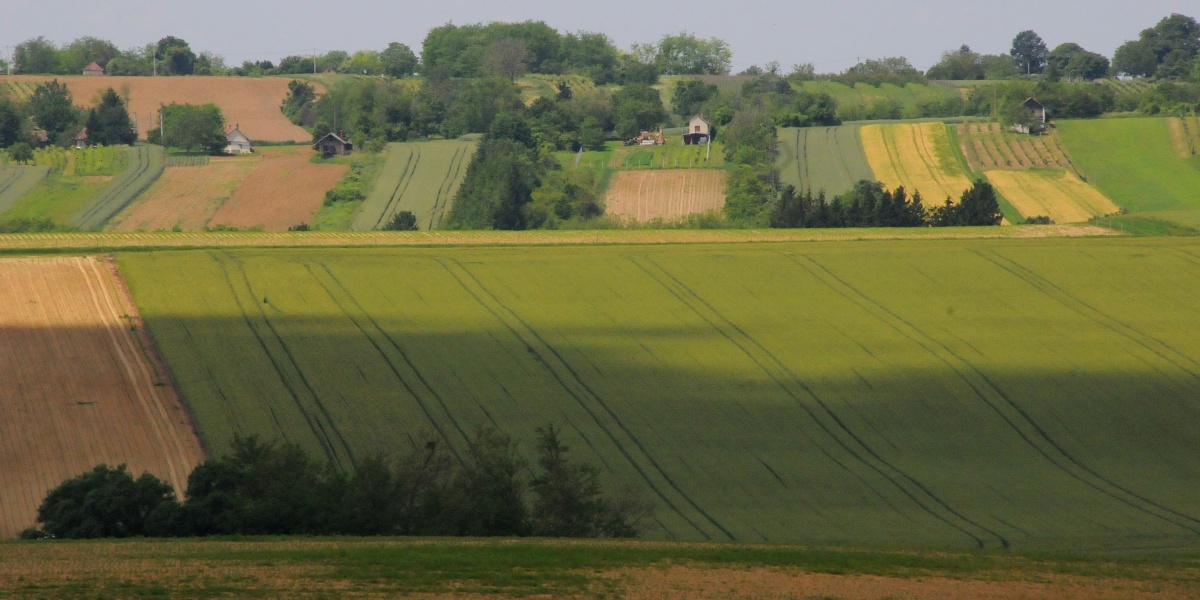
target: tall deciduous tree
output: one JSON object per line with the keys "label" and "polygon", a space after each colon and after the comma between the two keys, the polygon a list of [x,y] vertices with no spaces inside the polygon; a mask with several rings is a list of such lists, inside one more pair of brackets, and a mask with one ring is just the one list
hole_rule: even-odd
{"label": "tall deciduous tree", "polygon": [[964,44],[957,50],[943,53],[939,62],[928,70],[926,74],[930,79],[951,80],[973,80],[984,79],[985,74],[980,55],[972,51],[969,46]]}
{"label": "tall deciduous tree", "polygon": [[80,118],[80,111],[74,106],[70,93],[65,84],[61,84],[56,80],[50,82],[37,84],[29,101],[29,110],[38,126],[45,130],[50,140],[58,142],[61,135],[79,124]]}
{"label": "tall deciduous tree", "polygon": [[483,70],[490,75],[502,76],[512,82],[518,77],[525,74],[528,70],[531,56],[526,43],[522,40],[513,38],[504,38],[491,43],[483,59]]}
{"label": "tall deciduous tree", "polygon": [[417,71],[418,63],[417,57],[410,47],[404,44],[393,42],[378,56],[385,73],[393,77],[400,78],[409,77]]}
{"label": "tall deciduous tree", "polygon": [[227,143],[224,131],[224,119],[219,107],[214,104],[195,105],[174,103],[162,108],[162,121],[164,125],[161,141],[164,146],[179,148],[189,152],[203,152],[213,154],[219,152]]}
{"label": "tall deciduous tree", "polygon": [[639,131],[656,129],[665,119],[666,113],[659,92],[647,85],[641,84],[633,84],[625,87],[613,96],[613,114],[616,131],[622,138],[630,138],[638,135]]}
{"label": "tall deciduous tree", "polygon": [[93,108],[89,110],[86,123],[89,141],[99,144],[108,145],[129,145],[135,143],[137,135],[124,102],[113,88],[109,88],[102,93],[99,103]]}
{"label": "tall deciduous tree", "polygon": [[63,483],[49,493],[38,509],[37,521],[42,524],[45,532],[59,538],[98,538],[166,535],[170,534],[170,523],[177,505],[174,492],[170,485],[149,474],[144,474],[135,480],[123,464],[116,469],[101,465],[91,471]]}
{"label": "tall deciduous tree", "polygon": [[17,45],[14,50],[14,62],[15,72],[21,74],[42,74],[55,73],[58,66],[58,51],[54,44],[47,40],[43,36],[27,40]]}
{"label": "tall deciduous tree", "polygon": [[173,75],[189,75],[193,73],[196,60],[196,55],[185,40],[172,36],[168,36],[159,40],[156,46],[155,54],[160,64],[160,74],[164,72]]}
{"label": "tall deciduous tree", "polygon": [[15,104],[6,98],[0,98],[0,148],[7,148],[18,142],[20,138],[22,120],[20,112]]}
{"label": "tall deciduous tree", "polygon": [[635,46],[635,53],[639,52],[644,56],[639,56],[640,62],[653,62],[659,66],[661,72],[665,74],[728,74],[731,68],[732,52],[727,42],[717,38],[702,39],[686,31],[678,34],[665,36],[652,48]]}
{"label": "tall deciduous tree", "polygon": [[1046,44],[1037,33],[1031,30],[1026,30],[1017,34],[1012,43],[1010,54],[1016,62],[1021,71],[1027,74],[1040,74],[1044,70],[1048,53]]}

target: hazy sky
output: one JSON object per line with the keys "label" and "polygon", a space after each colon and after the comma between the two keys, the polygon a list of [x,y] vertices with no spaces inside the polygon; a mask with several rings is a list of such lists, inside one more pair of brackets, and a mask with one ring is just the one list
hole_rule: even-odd
{"label": "hazy sky", "polygon": [[460,24],[491,21],[542,20],[561,31],[588,30],[606,33],[622,48],[685,30],[704,37],[716,36],[729,42],[734,52],[734,71],[777,59],[785,68],[799,62],[814,62],[819,72],[842,71],[858,58],[904,55],[922,70],[936,62],[941,52],[966,43],[981,53],[1006,53],[1016,32],[1035,29],[1050,47],[1069,40],[1110,57],[1116,47],[1174,11],[1200,18],[1200,3],[1195,0],[1010,0],[1006,2],[971,0],[883,0],[686,2],[679,0],[576,2],[568,0],[432,0],[416,2],[391,0],[209,0],[200,2],[172,0],[0,0],[0,48],[40,35],[59,43],[86,35],[109,39],[124,49],[172,35],[186,39],[196,51],[207,50],[220,54],[231,64],[334,49],[383,49],[391,40],[406,43],[419,53],[422,39],[430,28],[449,22]]}

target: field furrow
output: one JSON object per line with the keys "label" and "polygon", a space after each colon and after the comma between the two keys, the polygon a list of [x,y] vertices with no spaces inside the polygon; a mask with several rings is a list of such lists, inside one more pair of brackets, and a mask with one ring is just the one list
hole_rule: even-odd
{"label": "field furrow", "polygon": [[447,214],[476,147],[476,142],[452,141],[426,142],[389,144],[384,164],[360,211],[353,221],[352,229],[361,231],[382,229],[399,211],[411,211],[417,218],[418,229],[425,231],[437,228]]}
{"label": "field furrow", "polygon": [[128,464],[133,472],[151,471],[182,493],[190,469],[205,456],[189,418],[157,358],[137,312],[110,263],[98,257],[0,259],[0,306],[0,368],[5,374],[0,385],[0,469],[4,474],[4,485],[0,487],[0,536],[12,536],[19,530],[33,525],[37,506],[50,488],[99,464]]}
{"label": "field furrow", "polygon": [[8,211],[22,197],[30,191],[48,175],[50,168],[34,166],[11,166],[9,167],[0,167],[0,215]]}
{"label": "field furrow", "polygon": [[942,123],[908,124],[866,125],[861,128],[862,143],[868,162],[877,179],[889,188],[904,187],[911,193],[920,191],[927,205],[942,203],[947,197],[955,201],[972,184],[954,157],[954,150],[950,145],[949,135]]}
{"label": "field furrow", "polygon": [[206,227],[216,212],[253,170],[261,166],[262,158],[217,158],[200,165],[167,167],[156,183],[107,223],[105,230],[122,232],[171,230],[200,231]]}
{"label": "field furrow", "polygon": [[725,205],[725,172],[711,169],[665,169],[656,170],[620,171],[615,174],[605,198],[605,213],[621,219],[637,222],[644,222],[657,220],[672,221],[693,214],[719,210]]}
{"label": "field furrow", "polygon": [[289,227],[309,223],[324,201],[326,191],[333,188],[350,167],[342,164],[314,164],[310,160],[315,153],[310,147],[271,147],[258,150],[263,157],[259,167],[250,172],[224,203],[213,214],[210,223],[212,227],[221,226],[243,229],[264,229],[268,231],[286,231]]}
{"label": "field furrow", "polygon": [[163,172],[165,163],[163,147],[142,145],[130,148],[128,164],[124,172],[118,176],[95,198],[88,203],[72,220],[72,225],[82,230],[97,230],[102,228],[106,222],[127,206],[140,194],[152,185]]}
{"label": "field furrow", "polygon": [[789,128],[779,130],[779,166],[783,182],[800,190],[816,193],[823,190],[830,196],[848,192],[859,180],[873,180],[874,176],[864,156],[857,126],[847,125],[838,127]]}

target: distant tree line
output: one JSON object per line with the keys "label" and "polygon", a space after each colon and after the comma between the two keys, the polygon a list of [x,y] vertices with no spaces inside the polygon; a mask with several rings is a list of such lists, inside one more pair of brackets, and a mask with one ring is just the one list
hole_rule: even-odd
{"label": "distant tree line", "polygon": [[8,149],[9,155],[18,160],[29,157],[31,149],[47,144],[70,146],[79,132],[86,127],[88,140],[91,144],[110,145],[132,144],[136,139],[136,132],[127,110],[125,101],[113,88],[102,91],[93,106],[87,109],[77,107],[67,86],[55,80],[36,84],[30,97],[24,101],[16,100],[0,95],[0,149]]}
{"label": "distant tree line", "polygon": [[557,428],[547,426],[537,428],[534,464],[530,465],[510,438],[493,429],[479,428],[460,451],[434,436],[424,436],[395,461],[380,456],[361,460],[351,473],[318,463],[296,446],[261,443],[257,438],[235,438],[230,454],[201,463],[189,475],[186,497],[180,502],[170,485],[147,473],[135,478],[124,465],[114,468],[103,465],[59,485],[48,494],[38,509],[37,526],[21,533],[22,538],[189,537],[219,535],[360,535],[610,537],[636,537],[650,516],[651,507],[630,492],[606,493],[602,488],[598,468],[572,460]]}

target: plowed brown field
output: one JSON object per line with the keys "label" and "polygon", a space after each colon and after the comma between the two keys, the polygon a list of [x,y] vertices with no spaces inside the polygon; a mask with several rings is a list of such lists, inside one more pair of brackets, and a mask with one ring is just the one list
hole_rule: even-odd
{"label": "plowed brown field", "polygon": [[267,231],[284,231],[297,224],[310,222],[313,216],[323,203],[325,192],[334,187],[349,167],[345,165],[311,163],[312,149],[307,147],[286,147],[261,151],[264,159],[261,165],[251,173],[212,217],[211,226],[223,225],[244,229],[260,227]]}
{"label": "plowed brown field", "polygon": [[[90,107],[99,93],[110,87],[128,98],[130,114],[136,117],[139,136],[144,139],[147,131],[158,126],[159,106],[175,102],[194,104],[215,103],[220,107],[228,125],[238,124],[243,132],[253,140],[306,142],[312,136],[302,128],[291,123],[281,112],[280,105],[287,96],[289,79],[283,78],[195,77],[46,76],[23,75],[0,77],[0,83],[15,83],[20,87],[31,88],[38,83],[55,79],[68,86],[76,105]],[[321,94],[326,90],[317,83],[313,83]]]}
{"label": "plowed brown field", "polygon": [[212,158],[206,166],[167,167],[163,174],[146,193],[111,220],[106,230],[124,232],[169,230],[176,228],[185,231],[202,231],[216,212],[253,170],[262,164],[262,157]]}
{"label": "plowed brown field", "polygon": [[38,505],[49,490],[66,479],[81,474],[99,463],[128,464],[133,473],[152,472],[183,491],[189,472],[205,455],[187,414],[161,368],[133,304],[110,261],[98,257],[0,258],[0,405],[0,537],[10,537],[34,523]]}
{"label": "plowed brown field", "polygon": [[670,169],[657,170],[620,171],[615,174],[606,197],[606,213],[626,220],[640,222],[662,219],[668,221],[680,218],[690,214],[707,212],[722,209],[725,201],[725,175],[723,171],[708,169]]}

